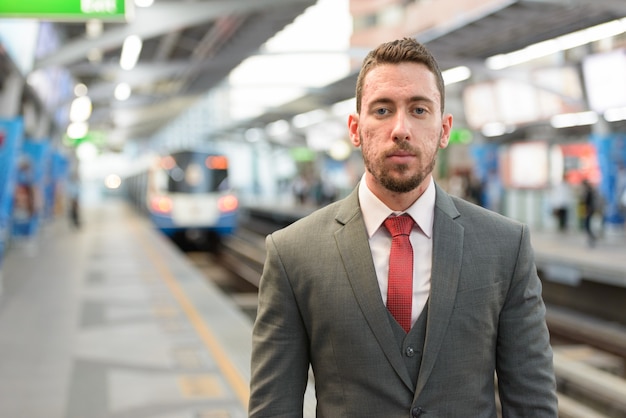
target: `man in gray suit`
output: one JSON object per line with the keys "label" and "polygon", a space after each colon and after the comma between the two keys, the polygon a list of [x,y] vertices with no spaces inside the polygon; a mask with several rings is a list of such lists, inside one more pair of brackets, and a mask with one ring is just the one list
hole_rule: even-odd
{"label": "man in gray suit", "polygon": [[[366,56],[356,85],[357,112],[348,118],[350,141],[362,150],[366,172],[356,189],[348,196],[271,235],[266,239],[267,257],[260,285],[258,313],[253,332],[252,372],[249,411],[250,417],[297,417],[303,415],[303,399],[310,365],[314,374],[318,417],[497,417],[496,383],[503,417],[557,417],[556,387],[541,287],[526,226],[447,194],[435,184],[432,175],[438,149],[447,147],[453,116],[444,113],[444,84],[437,63],[423,46],[410,37],[381,45]],[[391,300],[390,254],[393,239],[385,226],[387,217],[408,213],[415,223],[410,232],[411,260],[401,262],[413,267],[409,287],[409,322],[404,329],[387,308]]]}

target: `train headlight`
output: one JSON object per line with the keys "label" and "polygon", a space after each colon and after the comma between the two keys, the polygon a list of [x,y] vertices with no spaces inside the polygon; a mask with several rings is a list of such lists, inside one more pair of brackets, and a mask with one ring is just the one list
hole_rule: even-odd
{"label": "train headlight", "polygon": [[150,204],[152,212],[161,213],[171,213],[173,205],[171,198],[164,196],[159,196],[152,199]]}
{"label": "train headlight", "polygon": [[227,196],[220,197],[218,201],[218,207],[221,212],[230,212],[236,210],[238,206],[238,198],[233,195],[225,195]]}

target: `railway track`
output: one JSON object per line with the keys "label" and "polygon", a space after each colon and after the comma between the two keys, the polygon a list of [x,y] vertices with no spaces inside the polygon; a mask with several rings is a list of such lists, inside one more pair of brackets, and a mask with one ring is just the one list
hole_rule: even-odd
{"label": "railway track", "polygon": [[[563,418],[597,418],[626,417],[626,335],[626,327],[618,321],[603,319],[551,304],[547,301],[547,323],[553,339],[555,369],[557,377],[559,396],[559,416]],[[219,261],[223,266],[253,287],[258,287],[265,257],[264,236],[271,222],[252,228],[240,228],[237,234],[224,241],[219,256]]]}

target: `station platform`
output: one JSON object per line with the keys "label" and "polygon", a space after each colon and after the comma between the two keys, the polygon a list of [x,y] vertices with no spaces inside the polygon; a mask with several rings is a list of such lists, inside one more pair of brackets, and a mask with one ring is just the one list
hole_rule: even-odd
{"label": "station platform", "polygon": [[[100,417],[139,418],[227,418],[247,416],[252,321],[215,285],[198,271],[183,254],[124,202],[114,199],[85,209],[83,227],[77,231],[64,218],[46,225],[35,241],[13,243],[2,268],[3,289],[0,298],[0,417],[23,418],[93,418]],[[601,238],[593,249],[588,246],[582,233],[559,234],[534,230],[532,237],[539,268],[551,267],[554,280],[571,281],[590,275],[616,286],[626,287],[626,240],[622,237]],[[305,416],[315,416],[313,394],[307,392]]]}
{"label": "station platform", "polygon": [[83,228],[76,230],[64,219],[45,226],[35,241],[13,243],[2,268],[3,288],[0,303],[0,417],[23,418],[94,418],[98,417],[211,418],[247,417],[247,409],[252,322],[214,285],[200,274],[181,253],[130,208],[120,201],[111,201],[84,211]]}
{"label": "station platform", "polygon": [[[575,286],[584,280],[622,288],[626,288],[626,230],[597,232],[598,238],[594,245],[590,247],[586,234],[581,230],[570,226],[570,230],[562,233],[550,230],[531,230],[531,240],[535,253],[537,268],[542,271],[544,278],[553,281]],[[293,207],[288,205],[278,208],[266,205],[249,208],[249,215],[256,219],[267,220],[277,224],[286,225],[300,218],[309,214],[317,208],[309,206]]]}

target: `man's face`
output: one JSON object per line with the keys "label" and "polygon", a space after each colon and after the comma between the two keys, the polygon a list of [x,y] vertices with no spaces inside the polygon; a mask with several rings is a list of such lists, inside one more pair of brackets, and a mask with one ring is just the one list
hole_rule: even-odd
{"label": "man's face", "polygon": [[418,196],[425,190],[436,161],[437,149],[447,147],[452,121],[451,115],[442,116],[440,109],[440,96],[434,76],[424,65],[416,63],[403,63],[399,64],[383,64],[372,69],[365,77],[362,94],[361,111],[358,115],[350,115],[349,124],[351,141],[356,146],[361,146],[366,170],[366,179],[373,192],[391,193],[406,193],[418,190]]}

